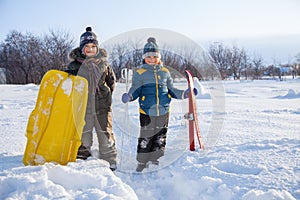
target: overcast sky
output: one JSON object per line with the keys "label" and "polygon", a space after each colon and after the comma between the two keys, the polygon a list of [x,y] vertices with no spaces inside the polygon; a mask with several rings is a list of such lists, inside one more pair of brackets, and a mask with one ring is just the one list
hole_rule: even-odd
{"label": "overcast sky", "polygon": [[143,28],[154,28],[167,29],[180,33],[205,46],[208,41],[225,41],[231,44],[236,44],[266,57],[266,60],[271,60],[275,58],[280,62],[290,62],[297,52],[300,52],[300,0],[146,0],[90,0],[86,1],[72,0],[0,0],[0,41],[3,41],[11,30],[16,30],[24,33],[29,32],[41,36],[49,32],[50,29],[56,30],[61,29],[69,31],[78,44],[79,37],[84,31],[86,26],[91,25],[100,39],[100,42],[125,32]]}

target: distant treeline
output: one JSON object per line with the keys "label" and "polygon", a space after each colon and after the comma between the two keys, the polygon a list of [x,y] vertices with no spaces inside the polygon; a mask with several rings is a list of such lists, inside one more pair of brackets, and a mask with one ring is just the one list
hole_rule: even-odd
{"label": "distant treeline", "polygon": [[[168,46],[160,45],[161,49],[162,59],[165,65],[169,68],[174,79],[179,78],[184,76],[184,70],[187,69],[191,70],[193,74],[202,80],[208,80],[225,79],[231,77],[235,79],[259,79],[263,76],[281,76],[283,72],[282,67],[289,69],[284,71],[284,73],[296,76],[300,75],[299,62],[300,64],[300,53],[296,58],[297,62],[292,64],[285,64],[275,63],[269,66],[263,66],[263,57],[259,56],[252,57],[245,49],[235,46],[229,47],[221,43],[212,42],[206,52],[199,52],[192,48],[185,47],[179,50],[180,54],[175,54]],[[53,69],[63,70],[70,61],[68,55],[72,48],[76,47],[74,39],[68,31],[50,30],[49,33],[42,37],[37,37],[30,33],[23,34],[17,31],[11,31],[3,42],[0,43],[0,68],[4,68],[6,73],[6,82],[12,84],[23,84],[32,83],[39,84],[43,76],[48,70]],[[121,72],[123,68],[134,69],[142,64],[142,50],[143,44],[132,41],[126,41],[126,42],[107,47],[109,57],[109,61],[116,74],[118,81],[121,77]]]}

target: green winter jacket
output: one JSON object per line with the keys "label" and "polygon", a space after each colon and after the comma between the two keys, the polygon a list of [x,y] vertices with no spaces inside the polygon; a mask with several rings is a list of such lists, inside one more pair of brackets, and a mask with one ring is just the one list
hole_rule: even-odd
{"label": "green winter jacket", "polygon": [[174,87],[173,86],[173,80],[168,69],[161,65],[151,66],[153,65],[143,64],[139,69],[134,72],[132,81],[132,85],[128,92],[132,97],[132,101],[139,98],[140,113],[152,116],[158,116],[163,115],[169,112],[170,106],[171,98],[183,99],[184,90],[180,90]]}
{"label": "green winter jacket", "polygon": [[[79,48],[75,48],[70,54],[70,56],[73,60],[68,66],[66,72],[74,75],[78,75],[83,77],[87,79],[89,86],[88,101],[87,105],[86,114],[99,114],[111,111],[112,98],[112,94],[115,87],[115,74],[113,70],[109,64],[107,60],[107,53],[105,49],[99,48],[97,56],[89,57],[85,57],[81,52]],[[98,68],[101,73],[96,87],[97,87],[97,92],[93,93],[91,88],[92,84],[93,71],[90,71],[88,66],[93,62]]]}

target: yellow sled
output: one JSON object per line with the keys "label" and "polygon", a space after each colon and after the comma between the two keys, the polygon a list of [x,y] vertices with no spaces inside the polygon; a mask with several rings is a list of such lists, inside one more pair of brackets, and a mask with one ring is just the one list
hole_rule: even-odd
{"label": "yellow sled", "polygon": [[84,119],[85,115],[88,93],[88,85],[87,80],[82,77],[70,75],[68,73],[56,70],[49,70],[44,76],[41,83],[35,108],[32,112],[29,118],[26,132],[27,142],[26,149],[24,154],[23,163],[26,165],[36,165],[43,164],[46,162],[52,162],[64,165],[68,163],[76,160],[77,151],[81,143],[82,130],[85,123]]}

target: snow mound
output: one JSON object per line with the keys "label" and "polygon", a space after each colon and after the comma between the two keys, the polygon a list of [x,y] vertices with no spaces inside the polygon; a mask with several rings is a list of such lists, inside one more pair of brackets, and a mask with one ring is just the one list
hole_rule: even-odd
{"label": "snow mound", "polygon": [[272,199],[281,200],[296,200],[291,194],[284,190],[279,191],[272,189],[270,191],[264,192],[260,190],[251,190],[243,196],[242,200],[268,200]]}
{"label": "snow mound", "polygon": [[282,96],[278,96],[274,98],[281,99],[289,99],[300,98],[300,92],[296,93],[298,92],[294,92],[296,91],[292,89],[289,89],[287,94]]}
{"label": "snow mound", "polygon": [[58,165],[51,163],[47,163],[41,166],[21,166],[6,170],[1,173],[0,182],[1,187],[0,190],[0,199],[4,199],[8,198],[13,199],[31,199],[35,197],[34,199],[129,199],[137,199],[135,192],[127,185],[120,180],[107,166],[108,165],[105,161],[93,158],[86,161],[82,161],[80,160],[75,163],[70,163],[66,166]]}

